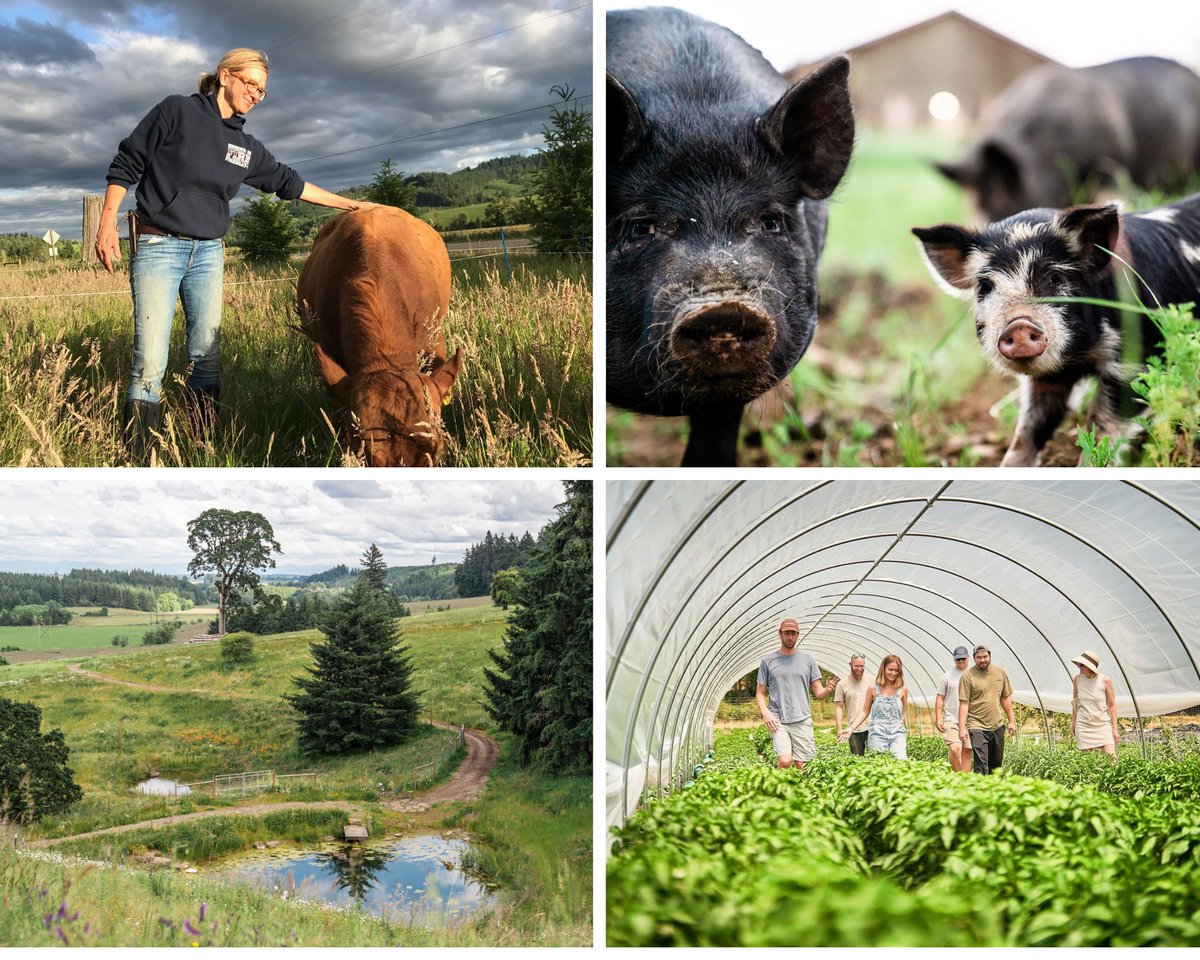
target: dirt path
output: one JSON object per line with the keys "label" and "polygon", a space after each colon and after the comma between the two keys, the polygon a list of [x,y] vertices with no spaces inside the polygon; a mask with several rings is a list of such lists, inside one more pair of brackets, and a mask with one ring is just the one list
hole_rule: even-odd
{"label": "dirt path", "polygon": [[[468,728],[465,732],[467,755],[449,780],[427,792],[416,795],[412,798],[385,802],[384,806],[395,811],[408,812],[451,801],[470,802],[480,796],[499,753],[499,743],[481,731]],[[92,831],[67,837],[29,841],[24,845],[31,848],[49,846],[69,840],[83,839],[147,828],[158,828],[181,822],[228,815],[259,815],[286,809],[345,809],[355,816],[363,814],[361,805],[352,801],[292,801],[279,803],[263,803],[229,807],[164,817]],[[99,681],[157,692],[178,693],[212,693],[159,686],[115,679],[88,671],[73,664],[68,669]],[[435,722],[436,727],[452,730],[461,729],[456,725]],[[247,697],[251,694],[220,694]]]}
{"label": "dirt path", "polygon": [[263,700],[267,698],[254,693],[172,687],[125,680],[104,675],[83,668],[77,664],[72,663],[67,665],[68,671],[80,675],[85,676],[100,682],[152,692],[175,694],[183,694],[200,695],[213,697]]}

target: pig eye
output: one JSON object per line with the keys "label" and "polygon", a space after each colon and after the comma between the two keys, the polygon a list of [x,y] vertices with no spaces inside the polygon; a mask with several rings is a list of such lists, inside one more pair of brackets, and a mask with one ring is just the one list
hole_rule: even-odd
{"label": "pig eye", "polygon": [[781,219],[772,215],[765,215],[762,220],[762,231],[770,233],[775,233],[782,232],[783,228],[783,224]]}
{"label": "pig eye", "polygon": [[992,293],[994,289],[994,285],[991,280],[984,278],[980,278],[977,283],[976,293],[978,299],[982,300]]}
{"label": "pig eye", "polygon": [[631,240],[639,240],[654,237],[657,232],[655,221],[636,221],[629,228],[628,235]]}
{"label": "pig eye", "polygon": [[1070,277],[1064,270],[1057,268],[1052,268],[1049,273],[1049,281],[1054,286],[1063,286],[1069,283]]}

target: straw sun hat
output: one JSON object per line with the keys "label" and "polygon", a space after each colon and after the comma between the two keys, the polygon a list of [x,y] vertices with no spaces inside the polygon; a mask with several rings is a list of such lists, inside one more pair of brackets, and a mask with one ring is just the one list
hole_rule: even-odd
{"label": "straw sun hat", "polygon": [[1097,655],[1091,651],[1084,651],[1080,656],[1073,658],[1071,662],[1080,666],[1085,667],[1095,672],[1099,673],[1099,661]]}

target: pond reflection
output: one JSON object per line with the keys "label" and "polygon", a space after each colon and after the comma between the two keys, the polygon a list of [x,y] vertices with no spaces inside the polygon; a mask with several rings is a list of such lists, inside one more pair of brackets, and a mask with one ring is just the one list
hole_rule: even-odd
{"label": "pond reflection", "polygon": [[494,897],[483,883],[461,870],[461,855],[467,846],[466,841],[435,836],[416,836],[377,845],[344,844],[323,851],[276,856],[234,869],[229,875],[236,879],[249,880],[282,896],[323,901],[342,906],[356,906],[391,920],[409,923],[435,916],[458,918],[494,904]]}

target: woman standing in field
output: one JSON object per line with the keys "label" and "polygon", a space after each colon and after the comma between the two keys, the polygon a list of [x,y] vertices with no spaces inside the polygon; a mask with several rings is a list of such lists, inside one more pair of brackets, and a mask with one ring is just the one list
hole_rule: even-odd
{"label": "woman standing in field", "polygon": [[134,360],[122,415],[126,449],[134,462],[144,462],[161,421],[161,384],[165,375],[176,300],[181,299],[186,320],[188,359],[186,403],[194,436],[205,437],[211,432],[220,395],[219,336],[222,307],[223,241],[230,219],[229,203],[243,183],[289,200],[298,198],[315,204],[347,210],[376,205],[348,200],[304,181],[295,170],[277,161],[260,142],[242,131],[246,113],[266,97],[268,58],[262,51],[240,48],[226,52],[214,71],[201,76],[198,94],[167,96],[123,139],[108,171],[106,192],[96,244],[96,254],[111,274],[120,252],[115,213],[132,184],[138,183],[130,272],[134,306]]}
{"label": "woman standing in field", "polygon": [[1111,678],[1098,672],[1098,656],[1092,651],[1086,651],[1071,661],[1081,669],[1073,681],[1072,726],[1077,746],[1082,751],[1100,750],[1116,762],[1115,746],[1119,739],[1114,685]]}
{"label": "woman standing in field", "polygon": [[902,663],[898,655],[888,655],[882,660],[875,683],[867,692],[864,706],[851,725],[852,729],[860,726],[869,717],[870,725],[866,750],[873,752],[889,752],[899,760],[907,760],[907,730],[904,719],[907,702],[907,689],[904,683]]}

